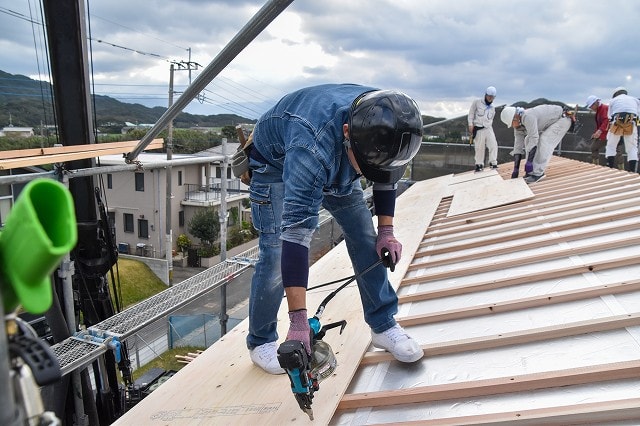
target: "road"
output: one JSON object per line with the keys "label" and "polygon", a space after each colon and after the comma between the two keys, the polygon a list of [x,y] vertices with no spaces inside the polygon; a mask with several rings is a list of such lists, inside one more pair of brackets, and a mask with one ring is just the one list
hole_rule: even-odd
{"label": "road", "polygon": [[[245,272],[235,278],[226,286],[226,305],[229,318],[227,325],[227,331],[248,316],[248,303],[251,281],[254,271],[252,267]],[[211,330],[215,339],[219,338],[220,334],[219,316],[221,311],[222,289],[216,289],[206,293],[182,307],[171,313],[171,316],[185,316],[184,321],[193,322],[205,317],[215,316],[216,330]],[[167,316],[144,328],[127,340],[131,355],[136,350],[143,364],[145,359],[154,358],[159,349],[150,349],[155,346],[162,346],[167,343],[154,345],[153,342],[166,341],[169,327]],[[332,220],[327,220],[314,234],[310,248],[310,263],[312,264],[338,243],[341,236],[341,231],[338,225]],[[177,284],[202,272],[207,268],[181,267],[175,267],[173,271],[173,282]],[[228,253],[227,258],[257,245],[257,240],[253,241]]]}

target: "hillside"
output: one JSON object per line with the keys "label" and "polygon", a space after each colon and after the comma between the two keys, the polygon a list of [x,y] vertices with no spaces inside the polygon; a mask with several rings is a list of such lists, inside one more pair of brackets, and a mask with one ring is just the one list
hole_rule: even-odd
{"label": "hillside", "polygon": [[[52,89],[50,83],[31,79],[25,76],[11,74],[0,70],[0,127],[7,126],[10,122],[15,126],[38,127],[42,124],[54,124],[52,105]],[[150,108],[140,104],[122,102],[110,97],[97,95],[95,99],[95,107],[98,127],[112,127],[123,126],[125,121],[135,123],[155,123],[165,111],[166,107],[158,107]],[[174,126],[178,128],[188,128],[193,126],[206,127],[220,127],[240,123],[250,123],[254,121],[234,114],[200,115],[180,113],[174,121]]]}
{"label": "hillside", "polygon": [[[51,87],[48,83],[31,79],[25,76],[9,74],[0,70],[0,128],[9,124],[9,114],[11,114],[11,121],[14,126],[23,126],[38,127],[41,123],[50,124],[54,122],[51,104]],[[167,108],[155,107],[151,108],[137,103],[126,103],[107,96],[97,95],[95,99],[95,105],[98,127],[104,129],[108,128],[112,129],[123,126],[125,121],[135,123],[155,123]],[[174,121],[175,128],[204,127],[219,127],[241,123],[250,123],[256,121],[233,114],[199,115],[180,113]],[[440,125],[429,127],[425,130],[425,134],[459,139],[460,135],[465,135],[467,125],[465,116],[449,120],[440,117],[422,116],[425,126],[439,121],[445,121]],[[527,108],[546,103],[567,106],[561,102],[541,98],[528,102],[518,102],[513,105]]]}

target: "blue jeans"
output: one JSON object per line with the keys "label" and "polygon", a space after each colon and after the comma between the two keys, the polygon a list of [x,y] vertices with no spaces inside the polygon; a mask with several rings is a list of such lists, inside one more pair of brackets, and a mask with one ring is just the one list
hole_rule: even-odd
{"label": "blue jeans", "polygon": [[[249,305],[249,333],[247,337],[247,347],[251,349],[266,343],[278,340],[277,327],[277,314],[284,295],[280,271],[280,262],[282,242],[280,236],[283,209],[284,187],[279,171],[269,165],[263,165],[258,169],[254,169],[251,185],[251,204],[253,225],[260,232],[259,243],[259,258],[256,264],[251,286]],[[323,207],[330,212],[342,228],[349,255],[356,274],[366,269],[380,259],[375,251],[376,234],[372,221],[371,214],[367,208],[359,181],[355,181],[351,194],[344,196],[324,195]],[[397,324],[393,316],[397,313],[398,298],[388,279],[386,267],[380,264],[357,280],[365,320],[374,332],[380,333]],[[311,315],[317,307],[308,307]],[[330,303],[326,309],[332,309]]]}

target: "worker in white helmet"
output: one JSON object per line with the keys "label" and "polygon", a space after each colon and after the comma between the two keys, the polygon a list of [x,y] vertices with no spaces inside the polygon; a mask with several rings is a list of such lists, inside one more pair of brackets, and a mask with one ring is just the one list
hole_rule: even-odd
{"label": "worker in white helmet", "polygon": [[518,178],[520,162],[524,155],[526,160],[525,169],[525,182],[534,183],[544,178],[546,168],[555,148],[572,125],[572,114],[568,113],[561,106],[544,104],[528,109],[510,106],[505,107],[501,113],[501,119],[509,128],[514,127],[514,149],[512,153],[514,157],[514,170],[511,178]]}
{"label": "worker in white helmet", "polygon": [[638,159],[638,134],[636,121],[640,113],[640,100],[628,95],[627,90],[623,87],[619,87],[614,90],[613,96],[609,104],[609,129],[607,135],[606,157],[609,167],[615,167],[615,160],[616,148],[621,137],[623,138],[627,155],[627,170],[635,173]]}
{"label": "worker in white helmet", "polygon": [[497,169],[497,165],[498,145],[492,125],[495,114],[495,109],[492,105],[497,92],[495,87],[490,86],[485,89],[484,97],[474,100],[470,108],[468,115],[468,125],[475,151],[475,172],[482,171],[484,167],[485,147],[488,149],[489,161],[489,166],[493,169]]}

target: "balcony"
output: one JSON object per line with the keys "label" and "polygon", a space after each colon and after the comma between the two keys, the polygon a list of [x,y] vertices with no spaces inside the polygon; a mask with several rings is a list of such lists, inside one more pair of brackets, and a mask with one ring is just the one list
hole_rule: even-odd
{"label": "balcony", "polygon": [[[199,203],[211,205],[221,201],[221,182],[213,182],[208,185],[190,184],[186,184],[186,189],[184,199],[185,202]],[[239,179],[235,179],[227,181],[227,200],[245,197],[248,195],[248,190],[246,186],[242,184]]]}

